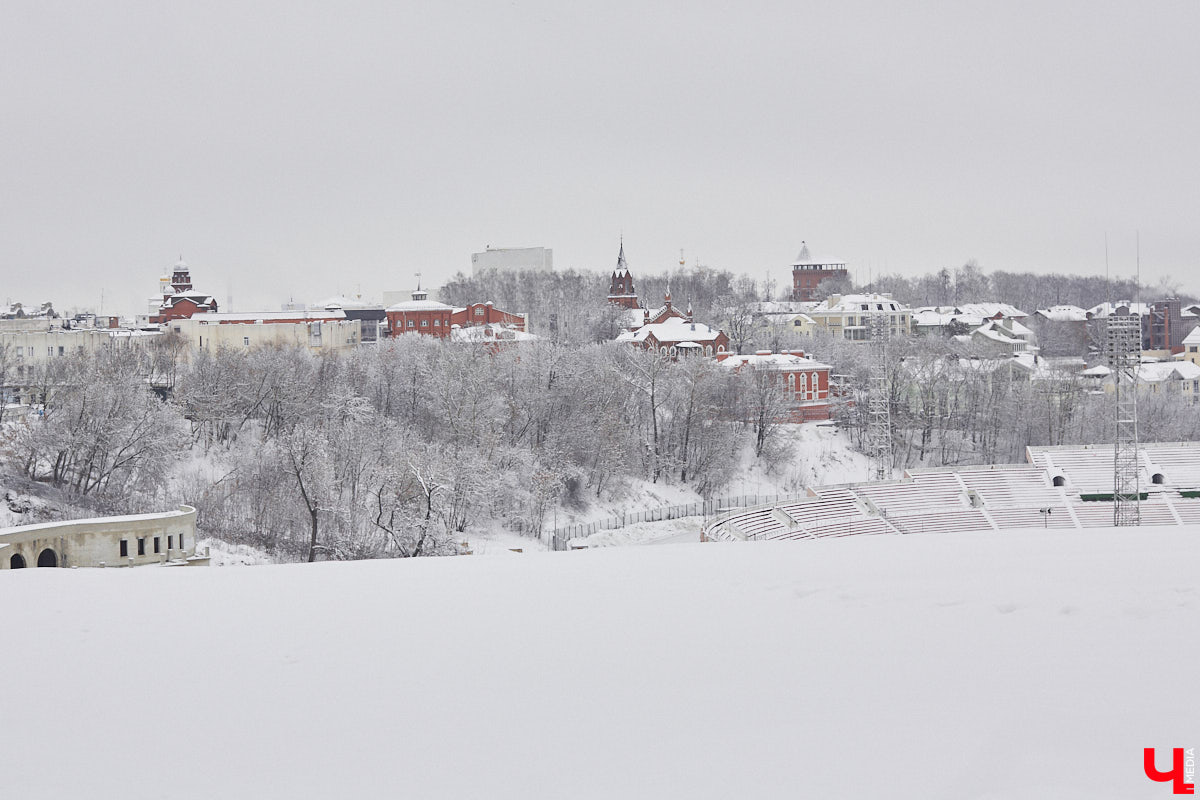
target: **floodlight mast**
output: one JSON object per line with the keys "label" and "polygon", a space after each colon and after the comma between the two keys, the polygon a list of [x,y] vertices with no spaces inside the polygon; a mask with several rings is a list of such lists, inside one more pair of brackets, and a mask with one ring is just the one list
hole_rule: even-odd
{"label": "floodlight mast", "polygon": [[890,320],[887,314],[875,311],[868,316],[870,357],[870,371],[868,393],[867,424],[867,444],[872,480],[884,480],[890,477],[893,463],[893,441],[890,417],[890,404],[888,380],[888,344]]}
{"label": "floodlight mast", "polygon": [[1133,313],[1122,315],[1111,313],[1107,320],[1106,348],[1113,384],[1115,419],[1113,521],[1114,526],[1140,526],[1140,460],[1138,436],[1137,393],[1137,371],[1140,359],[1140,317]]}

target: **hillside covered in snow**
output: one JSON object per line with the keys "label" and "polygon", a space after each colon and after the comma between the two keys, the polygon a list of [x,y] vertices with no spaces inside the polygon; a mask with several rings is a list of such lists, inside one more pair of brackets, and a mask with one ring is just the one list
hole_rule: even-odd
{"label": "hillside covered in snow", "polygon": [[1199,741],[1200,530],[1193,528],[883,537],[800,543],[692,544],[557,553],[248,567],[242,569],[24,570],[0,580],[0,603],[13,610],[5,632],[4,713],[0,733],[7,797],[211,798],[215,797],[636,798],[1088,798],[1166,797],[1170,789],[1142,776],[1142,747],[1192,747]]}

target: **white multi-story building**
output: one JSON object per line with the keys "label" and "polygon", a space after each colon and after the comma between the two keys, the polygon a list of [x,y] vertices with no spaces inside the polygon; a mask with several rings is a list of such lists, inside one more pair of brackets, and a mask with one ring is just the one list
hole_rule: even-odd
{"label": "white multi-story building", "polygon": [[488,270],[496,270],[501,272],[528,271],[553,271],[552,249],[540,247],[520,248],[493,248],[489,245],[484,252],[472,254],[472,275],[477,275]]}
{"label": "white multi-story building", "polygon": [[857,341],[864,341],[870,338],[869,320],[874,313],[887,316],[891,335],[907,335],[911,333],[912,313],[908,307],[893,299],[890,293],[877,294],[833,295],[812,308],[808,315],[818,327],[824,328],[834,335]]}
{"label": "white multi-story building", "polygon": [[344,311],[329,311],[295,311],[197,314],[189,319],[172,320],[166,327],[186,340],[193,350],[244,349],[293,345],[306,347],[313,353],[341,352],[356,347],[361,341],[361,321],[347,319]]}

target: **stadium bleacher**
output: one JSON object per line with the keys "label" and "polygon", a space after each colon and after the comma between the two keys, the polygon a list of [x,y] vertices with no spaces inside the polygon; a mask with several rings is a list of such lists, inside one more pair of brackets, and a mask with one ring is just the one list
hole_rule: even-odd
{"label": "stadium bleacher", "polygon": [[892,513],[903,513],[918,508],[963,508],[968,506],[963,488],[952,470],[917,473],[901,481],[858,485],[853,488],[854,494],[870,500],[878,509]]}
{"label": "stadium bleacher", "polygon": [[[1097,528],[1113,526],[1112,445],[1027,448],[1027,463],[909,471],[902,480],[813,489],[811,498],[772,506],[736,511],[716,519],[704,528],[707,539],[809,539],[878,534],[916,534],[1040,528]],[[1200,524],[1200,498],[1188,496],[1200,489],[1200,445],[1189,443],[1148,443],[1140,446],[1140,488],[1146,495],[1139,505],[1142,526]],[[1064,485],[1054,486],[1054,477],[1061,477]]]}

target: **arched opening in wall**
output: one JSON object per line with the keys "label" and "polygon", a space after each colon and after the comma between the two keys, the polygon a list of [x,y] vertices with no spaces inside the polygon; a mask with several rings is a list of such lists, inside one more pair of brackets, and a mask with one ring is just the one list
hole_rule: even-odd
{"label": "arched opening in wall", "polygon": [[1165,478],[1162,473],[1154,473],[1151,479],[1153,484],[1158,484],[1160,485],[1164,483]]}
{"label": "arched opening in wall", "polygon": [[1055,475],[1052,480],[1053,486],[1058,487],[1065,486],[1066,480],[1064,476],[1060,475]]}
{"label": "arched opening in wall", "polygon": [[37,567],[58,567],[58,558],[56,552],[49,548],[45,548],[38,556]]}
{"label": "arched opening in wall", "polygon": [[10,569],[19,569],[26,568],[26,562],[24,558],[21,554],[13,554],[10,559]]}

